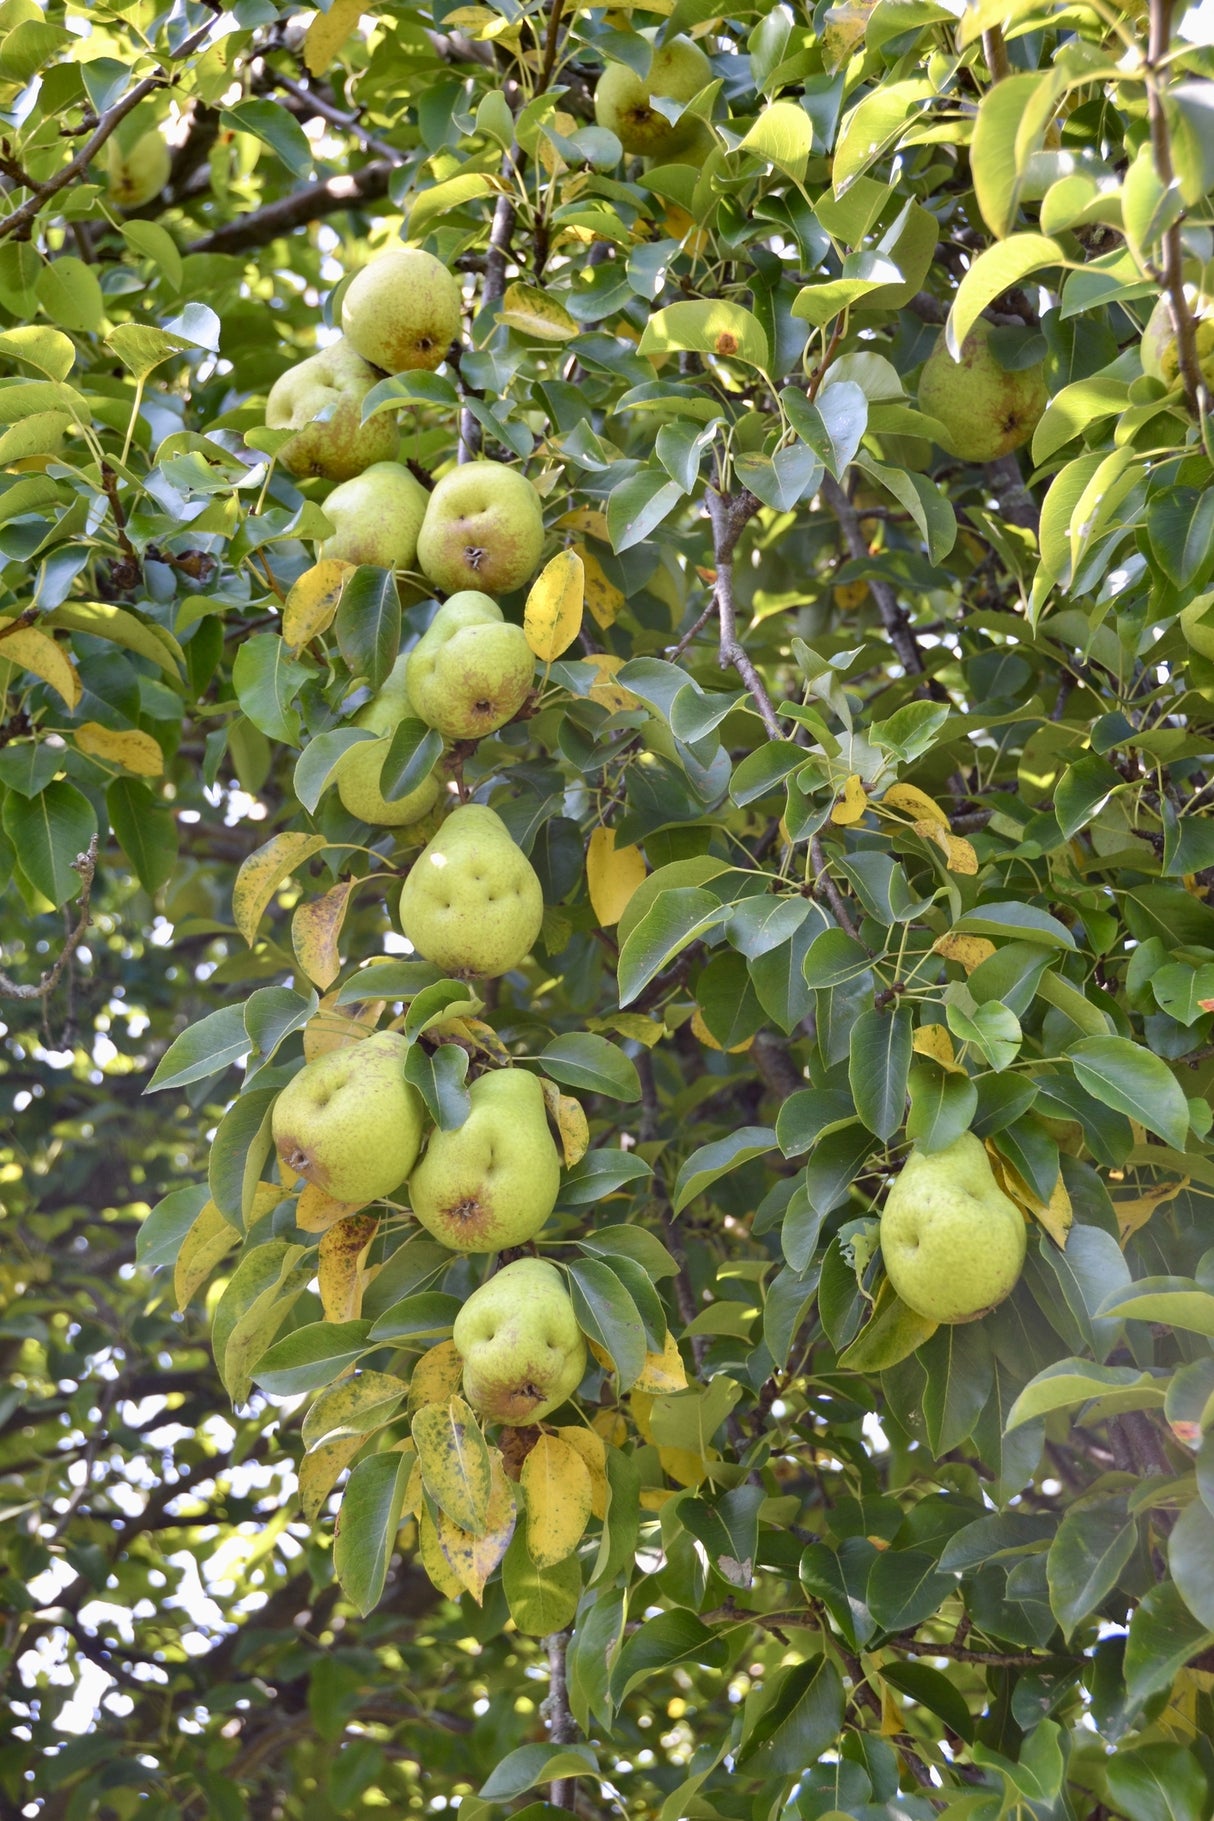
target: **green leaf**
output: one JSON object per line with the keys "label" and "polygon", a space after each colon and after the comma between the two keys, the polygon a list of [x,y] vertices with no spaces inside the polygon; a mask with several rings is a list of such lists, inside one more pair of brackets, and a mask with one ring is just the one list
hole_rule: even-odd
{"label": "green leaf", "polygon": [[111,827],[144,890],[152,896],[172,878],[178,855],[177,823],[172,809],[149,788],[133,779],[118,777],[107,787],[106,808]]}
{"label": "green leaf", "polygon": [[683,1662],[694,1662],[709,1668],[720,1668],[726,1663],[729,1653],[725,1639],[715,1634],[692,1612],[677,1607],[645,1620],[636,1632],[626,1640],[615,1665],[612,1676],[612,1694],[618,1706],[632,1689],[653,1674],[670,1669]]}
{"label": "green leaf", "polygon": [[337,1521],[334,1544],[334,1570],[344,1592],[361,1614],[369,1614],[381,1597],[401,1520],[413,1457],[394,1451],[373,1455],[355,1467],[344,1490]]}
{"label": "green leaf", "polygon": [[957,933],[969,933],[1015,941],[1030,941],[1047,947],[1074,949],[1075,938],[1064,925],[1048,913],[1018,901],[982,904],[958,917],[952,928]]}
{"label": "green leaf", "polygon": [[1124,1661],[1127,1701],[1137,1707],[1155,1694],[1170,1687],[1184,1665],[1214,1644],[1214,1633],[1192,1615],[1173,1582],[1166,1581],[1148,1589],[1131,1617]]}
{"label": "green leaf", "polygon": [[296,763],[293,778],[294,793],[309,814],[314,813],[321,796],[331,781],[339,761],[354,745],[375,739],[375,735],[366,729],[343,727],[324,732],[308,741]]}
{"label": "green leaf", "polygon": [[1110,1036],[1084,1039],[1068,1052],[1077,1080],[1098,1102],[1139,1122],[1177,1150],[1184,1150],[1189,1130],[1188,1104],[1181,1085],[1163,1059],[1125,1038]]}
{"label": "green leaf", "polygon": [[436,730],[413,718],[405,718],[396,727],[382,764],[379,782],[380,792],[389,802],[404,797],[417,788],[429,775],[443,752],[443,740]]}
{"label": "green leaf", "polygon": [[644,1365],[646,1342],[643,1322],[632,1298],[618,1277],[604,1261],[592,1258],[570,1261],[567,1267],[570,1293],[579,1324],[585,1334],[605,1350],[615,1364],[621,1390],[626,1390],[639,1377]]}
{"label": "green leaf", "polygon": [[1193,1752],[1178,1744],[1151,1744],[1113,1753],[1105,1768],[1109,1796],[1117,1811],[1128,1821],[1205,1821],[1210,1812],[1210,1788],[1203,1765]]}
{"label": "green leaf", "polygon": [[179,1088],[217,1073],[248,1053],[252,1046],[244,1024],[243,1005],[224,1006],[194,1024],[174,1040],[160,1060],[145,1092],[149,1093],[170,1088]]}
{"label": "green leaf", "polygon": [[461,1299],[441,1291],[421,1291],[391,1303],[374,1321],[370,1336],[374,1342],[393,1341],[410,1344],[449,1335],[462,1303]]}
{"label": "green leaf", "polygon": [[735,1759],[739,1767],[751,1765],[760,1776],[796,1776],[833,1746],[842,1722],[846,1696],[841,1677],[830,1655],[815,1656],[778,1672],[764,1692],[757,1718],[746,1727]]}
{"label": "green leaf", "polygon": [[1214,1516],[1202,1500],[1198,1497],[1188,1505],[1177,1520],[1168,1543],[1168,1563],[1177,1588],[1188,1609],[1203,1626],[1214,1629],[1214,1575],[1210,1572],[1214,1559]]}
{"label": "green leaf", "polygon": [[903,1123],[914,1026],[909,1011],[900,1008],[891,1013],[871,1009],[861,1014],[852,1027],[849,1051],[849,1077],[857,1113],[870,1131],[883,1140],[892,1137]]}
{"label": "green leaf", "polygon": [[576,1613],[582,1586],[582,1566],[576,1551],[557,1564],[541,1568],[532,1561],[527,1546],[524,1526],[519,1524],[504,1560],[502,1570],[503,1587],[511,1617],[518,1630],[528,1636],[544,1637],[567,1627]]}
{"label": "green leaf", "polygon": [[913,1311],[896,1296],[888,1294],[882,1297],[879,1310],[840,1355],[837,1362],[840,1369],[868,1374],[882,1371],[899,1363],[913,1353],[935,1333],[937,1324]]}
{"label": "green leaf", "polygon": [[1137,1538],[1136,1520],[1127,1514],[1125,1495],[1112,1494],[1086,1500],[1067,1509],[1048,1554],[1047,1569],[1051,1608],[1067,1638],[1112,1592],[1135,1549]]}
{"label": "green leaf", "polygon": [[907,1137],[922,1151],[929,1154],[945,1148],[970,1129],[978,1101],[977,1088],[967,1075],[944,1067],[930,1058],[923,1057],[913,1062],[908,1075],[910,1109],[906,1123]]}
{"label": "green leaf", "polygon": [[421,1094],[430,1115],[442,1130],[455,1130],[465,1122],[471,1109],[470,1097],[465,1085],[469,1063],[468,1052],[457,1044],[448,1043],[431,1052],[414,1043],[406,1055],[404,1076]]}
{"label": "green leaf", "polygon": [[731,909],[710,892],[693,886],[670,889],[660,895],[627,935],[622,944],[618,962],[619,1002],[622,1008],[632,1003],[661,970],[695,939],[728,918]]}
{"label": "green leaf", "polygon": [[626,1183],[640,1181],[652,1175],[652,1166],[632,1153],[609,1147],[589,1150],[579,1162],[563,1175],[558,1204],[564,1208],[592,1205]]}
{"label": "green leaf", "polygon": [[674,1188],[672,1202],[673,1213],[677,1214],[722,1176],[759,1156],[772,1152],[775,1146],[776,1135],[773,1129],[766,1127],[743,1127],[738,1132],[699,1148],[681,1166]]}
{"label": "green leaf", "polygon": [[208,1189],[201,1183],[186,1186],[173,1191],[161,1199],[142,1222],[136,1234],[135,1247],[136,1260],[146,1270],[158,1269],[175,1264],[182,1243],[201,1212],[208,1198]]}
{"label": "green leaf", "polygon": [[937,1715],[951,1731],[968,1742],[973,1739],[974,1723],[964,1697],[946,1675],[924,1663],[915,1661],[888,1661],[882,1665],[880,1673],[883,1680],[925,1709]]}
{"label": "green leaf", "polygon": [[274,1396],[291,1397],[328,1385],[354,1365],[366,1350],[370,1324],[362,1320],[342,1323],[321,1321],[305,1325],[275,1343],[261,1356],[252,1375],[255,1383]]}
{"label": "green leaf", "polygon": [[749,152],[780,170],[795,183],[802,183],[812,145],[812,126],[807,112],[796,101],[774,101],[763,108],[742,139],[738,149]]}
{"label": "green leaf", "polygon": [[607,507],[607,521],[613,549],[618,554],[644,542],[684,497],[684,490],[679,483],[668,478],[665,469],[649,468],[634,474],[612,490]]}
{"label": "green leaf", "polygon": [[250,99],[223,111],[221,119],[227,130],[251,134],[272,150],[295,178],[305,178],[311,173],[313,160],[311,144],[296,118],[280,104],[266,99]]}
{"label": "green leaf", "polygon": [[104,298],[96,271],[76,256],[62,254],[42,267],[35,283],[36,295],[47,315],[63,329],[88,334],[100,333],[105,315]]}
{"label": "green leaf", "polygon": [[298,713],[291,705],[305,682],[315,674],[313,668],[292,658],[285,643],[276,632],[254,634],[239,644],[233,667],[233,680],[238,701],[249,721],[270,739],[292,746],[300,744],[300,721]]}
{"label": "green leaf", "polygon": [[1017,1398],[1009,1414],[1006,1427],[1009,1431],[1034,1418],[1056,1409],[1072,1407],[1117,1391],[1135,1391],[1155,1385],[1153,1375],[1129,1366],[1105,1366],[1072,1357],[1055,1362],[1034,1376]]}
{"label": "green leaf", "polygon": [[395,578],[391,571],[363,565],[350,576],[343,591],[334,625],[339,650],[354,677],[363,678],[376,690],[385,682],[397,658],[401,635],[401,608]]}
{"label": "green leaf", "polygon": [[30,882],[53,906],[60,907],[78,895],[82,879],[73,862],[85,855],[98,826],[91,803],[74,785],[62,780],[48,784],[37,796],[26,798],[10,792],[4,800],[3,827],[17,853],[22,871]]}
{"label": "green leaf", "polygon": [[679,302],[649,316],[638,347],[640,355],[654,355],[676,351],[688,351],[711,357],[736,359],[765,371],[769,360],[767,338],[757,317],[740,305],[719,299],[709,301]]}
{"label": "green leaf", "polygon": [[567,1086],[627,1102],[639,1100],[641,1092],[640,1082],[634,1063],[614,1043],[594,1033],[577,1032],[559,1036],[546,1045],[537,1058],[549,1076]]}
{"label": "green leaf", "polygon": [[1058,242],[1040,234],[1022,233],[1011,237],[980,252],[966,271],[953,302],[946,327],[947,345],[954,359],[959,359],[962,344],[977,318],[998,296],[1020,284],[1025,277],[1043,268],[1068,264],[1067,257]]}
{"label": "green leaf", "polygon": [[1174,1276],[1154,1276],[1136,1280],[1116,1291],[1101,1307],[1101,1313],[1111,1317],[1165,1324],[1172,1327],[1214,1338],[1214,1295],[1192,1280]]}
{"label": "green leaf", "polygon": [[600,1775],[596,1755],[589,1746],[533,1743],[515,1749],[504,1757],[479,1790],[481,1799],[497,1802],[507,1801],[538,1785],[562,1779]]}

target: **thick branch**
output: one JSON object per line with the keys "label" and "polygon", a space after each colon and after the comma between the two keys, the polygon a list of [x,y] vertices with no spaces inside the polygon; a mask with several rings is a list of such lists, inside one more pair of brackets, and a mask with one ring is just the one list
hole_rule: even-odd
{"label": "thick branch", "polygon": [[293,192],[245,216],[236,218],[187,246],[187,252],[237,252],[265,244],[313,220],[385,197],[394,165],[386,159],[376,159],[351,174],[341,174]]}
{"label": "thick branch", "polygon": [[[1165,289],[1176,334],[1179,368],[1190,410],[1198,417],[1202,407],[1203,384],[1197,347],[1195,323],[1184,293],[1183,246],[1179,222],[1172,222],[1163,235]],[[1173,0],[1150,0],[1147,68],[1149,121],[1156,172],[1165,192],[1173,187],[1175,179],[1160,73],[1168,55],[1172,33]]]}
{"label": "thick branch", "polygon": [[67,965],[79,945],[90,922],[90,900],[97,859],[97,837],[94,833],[86,853],[79,854],[71,865],[81,878],[78,916],[76,924],[65,940],[64,946],[52,967],[44,972],[37,986],[22,986],[10,980],[4,973],[0,971],[0,996],[22,1001],[45,1001],[53,992]]}
{"label": "thick branch", "polygon": [[[894,590],[888,581],[869,576],[868,584],[895,652],[908,674],[924,675],[925,666],[906,613],[899,604]],[[849,555],[855,560],[864,561],[869,554],[857,514],[841,485],[828,474],[821,484],[822,496],[837,519]]]}
{"label": "thick branch", "polygon": [[[549,1691],[542,1710],[550,1742],[557,1744],[571,1744],[577,1740],[578,1729],[569,1704],[566,1663],[571,1631],[567,1628],[548,1635],[545,1640],[549,1671]],[[556,1779],[550,1784],[551,1800],[555,1806],[571,1808],[576,1797],[576,1778]]]}
{"label": "thick branch", "polygon": [[1016,454],[1007,454],[985,465],[985,472],[1004,519],[1018,527],[1037,534],[1040,520],[1039,509],[1024,481]]}
{"label": "thick branch", "polygon": [[[96,127],[79,151],[69,162],[36,189],[33,195],[0,224],[0,239],[16,234],[26,238],[26,231],[47,201],[83,176],[89,165],[125,118],[151,93],[167,84],[170,78],[163,68],[154,75],[142,80],[100,118]],[[176,57],[181,61],[200,46],[212,30],[214,19],[208,19],[181,47]]]}
{"label": "thick branch", "polygon": [[[507,191],[498,196],[488,243],[482,295],[482,308],[499,301],[504,293],[510,243],[516,220],[516,209],[511,194]],[[482,427],[473,412],[465,404],[460,413],[458,439],[458,460],[461,464],[475,459],[482,448]],[[520,168],[523,156],[516,145],[503,161],[503,175],[508,182]]]}
{"label": "thick branch", "polygon": [[782,731],[766,687],[738,638],[733,583],[733,557],[741,532],[759,507],[760,502],[747,492],[723,494],[711,486],[706,493],[706,507],[712,527],[716,573],[714,596],[720,625],[719,662],[722,669],[733,667],[753,697],[770,740],[782,739]]}

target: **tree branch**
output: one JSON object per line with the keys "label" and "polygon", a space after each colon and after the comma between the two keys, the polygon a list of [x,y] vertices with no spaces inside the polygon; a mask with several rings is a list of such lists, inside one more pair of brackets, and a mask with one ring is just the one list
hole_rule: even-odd
{"label": "tree branch", "polygon": [[[24,239],[28,237],[26,231],[47,201],[82,176],[90,163],[121,123],[148,95],[172,80],[162,67],[156,74],[140,81],[118,102],[103,114],[91,135],[71,160],[37,189],[31,197],[0,223],[0,239],[16,234]],[[214,18],[209,19],[184,42],[177,54],[177,60],[183,60],[202,44],[213,28]]]}
{"label": "tree branch", "polygon": [[[900,606],[893,587],[882,578],[868,577],[868,585],[895,652],[908,674],[924,676],[925,665],[905,610]],[[845,545],[854,560],[865,561],[869,553],[857,514],[841,485],[831,475],[825,475],[821,485],[821,494],[838,521]]]}
{"label": "tree branch", "polygon": [[[571,1634],[570,1628],[548,1634],[544,1641],[547,1653],[549,1672],[549,1693],[541,1708],[550,1741],[555,1744],[570,1744],[576,1741],[578,1730],[569,1702],[566,1665],[567,1652]],[[576,1778],[555,1779],[550,1786],[551,1802],[558,1807],[571,1807],[576,1797]]]}
{"label": "tree branch", "polygon": [[[1195,417],[1200,417],[1204,389],[1196,340],[1196,326],[1184,292],[1183,247],[1179,222],[1173,222],[1163,234],[1165,292],[1176,333],[1179,369],[1189,407]],[[1173,187],[1175,179],[1163,94],[1160,85],[1160,70],[1168,55],[1172,33],[1173,0],[1150,0],[1147,69],[1148,108],[1153,155],[1157,174],[1165,192]]]}
{"label": "tree branch", "polygon": [[734,668],[752,696],[770,739],[780,740],[783,734],[767,689],[737,635],[736,610],[733,589],[733,558],[737,543],[745,526],[759,509],[760,502],[746,490],[733,494],[724,494],[710,486],[706,494],[706,508],[712,526],[716,575],[714,598],[720,623],[719,662],[722,669]]}
{"label": "tree branch", "polygon": [[0,996],[22,1001],[46,1001],[54,990],[65,968],[79,945],[90,922],[90,898],[96,867],[98,838],[94,833],[87,852],[79,854],[71,864],[81,879],[78,918],[53,966],[44,972],[37,986],[22,986],[10,980],[6,974],[0,971]]}
{"label": "tree branch", "polygon": [[187,246],[187,253],[236,252],[263,245],[311,221],[385,196],[394,166],[386,159],[377,159],[350,174],[343,173],[291,193],[247,215],[234,219]]}

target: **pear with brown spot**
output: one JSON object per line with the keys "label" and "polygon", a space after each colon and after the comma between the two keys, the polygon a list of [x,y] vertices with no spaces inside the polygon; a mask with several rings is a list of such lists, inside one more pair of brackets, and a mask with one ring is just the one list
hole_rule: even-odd
{"label": "pear with brown spot", "polygon": [[276,1099],[272,1116],[272,1134],[282,1165],[340,1202],[362,1205],[391,1194],[409,1175],[420,1148],[425,1118],[424,1102],[403,1074],[408,1045],[398,1033],[385,1032],[331,1052],[305,1065]]}
{"label": "pear with brown spot", "polygon": [[539,1232],[555,1205],[560,1173],[556,1148],[548,1126],[540,1079],[522,1068],[506,1068],[480,1076],[470,1087],[471,1111],[462,1125],[450,1131],[436,1130],[409,1181],[409,1200],[416,1219],[442,1244],[462,1253],[486,1253],[524,1244]]}
{"label": "pear with brown spot", "polygon": [[463,1382],[466,1399],[483,1418],[516,1426],[538,1421],[565,1402],[577,1389],[586,1368],[586,1346],[560,1271],[545,1259],[525,1258],[508,1265],[471,1294],[454,1321],[453,1339],[463,1362]]}
{"label": "pear with brown spot", "polygon": [[402,888],[398,909],[402,931],[418,953],[454,978],[497,977],[521,963],[539,936],[543,918],[543,895],[538,876],[502,821],[489,807],[470,803],[453,811],[416,859]]}

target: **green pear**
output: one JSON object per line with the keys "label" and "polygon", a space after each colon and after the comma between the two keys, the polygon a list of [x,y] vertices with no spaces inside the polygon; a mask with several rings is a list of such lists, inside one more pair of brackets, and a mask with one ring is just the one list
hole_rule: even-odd
{"label": "green pear", "polygon": [[116,133],[105,144],[104,159],[109,199],[124,210],[139,208],[160,194],[169,178],[171,166],[171,152],[161,133],[154,129],[143,134],[124,150]]}
{"label": "green pear", "polygon": [[[686,150],[703,130],[703,122],[696,117],[673,124],[650,104],[655,96],[685,104],[694,98],[713,77],[709,58],[689,37],[678,35],[654,49],[649,70],[644,79],[623,63],[609,63],[597,82],[594,98],[596,122],[616,135],[625,152],[668,161],[676,153]],[[656,34],[652,27],[641,34],[652,42]]]}
{"label": "green pear", "polygon": [[344,753],[333,770],[340,798],[347,811],[374,826],[405,827],[417,822],[430,811],[440,794],[440,781],[434,771],[403,798],[387,800],[381,790],[381,770],[397,725],[411,713],[407,679],[410,655],[402,653],[378,693],[354,717],[353,726],[365,728],[379,736],[375,741],[359,742]]}
{"label": "green pear", "polygon": [[436,1130],[409,1181],[409,1202],[418,1221],[442,1244],[463,1253],[487,1253],[521,1245],[535,1236],[554,1207],[559,1185],[559,1160],[548,1124],[543,1091],[538,1077],[521,1068],[504,1068],[479,1076],[470,1087],[471,1110],[463,1125],[451,1131]]}
{"label": "green pear", "polygon": [[451,740],[479,739],[506,724],[518,712],[532,687],[535,660],[521,627],[504,621],[500,607],[486,594],[471,590],[453,594],[440,608],[410,656],[409,692],[414,714]]}
{"label": "green pear", "polygon": [[423,1135],[425,1103],[403,1075],[408,1046],[400,1034],[383,1032],[321,1056],[305,1065],[276,1099],[272,1117],[272,1135],[282,1164],[338,1201],[361,1204],[387,1196],[403,1182],[414,1166]]}
{"label": "green pear", "polygon": [[528,1257],[505,1266],[470,1296],[454,1319],[453,1342],[463,1362],[463,1388],[468,1401],[486,1420],[517,1426],[534,1423],[563,1404],[578,1387],[586,1367],[586,1346],[560,1272],[550,1262]]}
{"label": "green pear", "polygon": [[964,461],[988,462],[1014,451],[1029,440],[1049,401],[1043,362],[1014,372],[1001,366],[989,344],[991,324],[980,318],[963,341],[960,361],[954,361],[941,334],[924,367],[919,384],[918,399],[920,410],[940,421],[947,435],[941,446]]}
{"label": "green pear", "polygon": [[[1180,385],[1179,350],[1169,296],[1163,294],[1156,303],[1142,335],[1140,353],[1144,374],[1162,380],[1170,389]],[[1194,321],[1198,363],[1203,383],[1208,390],[1214,391],[1214,299],[1204,296],[1194,285],[1186,284],[1183,292]]]}
{"label": "green pear", "polygon": [[366,360],[390,373],[438,368],[461,333],[462,293],[458,280],[438,259],[425,251],[400,247],[382,254],[356,274],[344,293],[341,313],[342,331],[351,344]]}
{"label": "green pear", "polygon": [[363,398],[382,376],[342,338],[282,374],[275,382],[267,399],[266,424],[271,429],[291,429],[299,432],[280,450],[279,459],[295,476],[320,476],[339,481],[348,481],[373,464],[388,462],[398,451],[399,431],[394,412],[381,413],[364,424],[360,421]]}
{"label": "green pear", "polygon": [[517,470],[489,460],[478,460],[457,467],[441,478],[431,494],[418,542],[418,559],[425,576],[445,593],[482,589],[493,595],[507,594],[529,580],[540,560],[544,531],[540,498],[531,482]]}
{"label": "green pear", "polygon": [[1021,1274],[1026,1250],[1025,1220],[1019,1208],[999,1187],[983,1144],[974,1134],[967,1132],[940,1151],[929,1154],[914,1148],[889,1194],[880,1221],[880,1243],[887,1276],[902,1301],[926,1319],[949,1324],[973,1320],[989,1312],[1011,1292]]}
{"label": "green pear", "polygon": [[486,806],[468,804],[453,811],[415,861],[401,889],[399,913],[403,933],[420,955],[454,978],[498,977],[522,962],[539,936],[543,915],[542,889],[537,875],[499,817]]}
{"label": "green pear", "polygon": [[411,569],[416,561],[417,539],[430,495],[406,466],[394,461],[375,462],[353,478],[336,486],[324,501],[323,510],[334,526],[334,532],[319,546],[319,556],[394,570]]}

